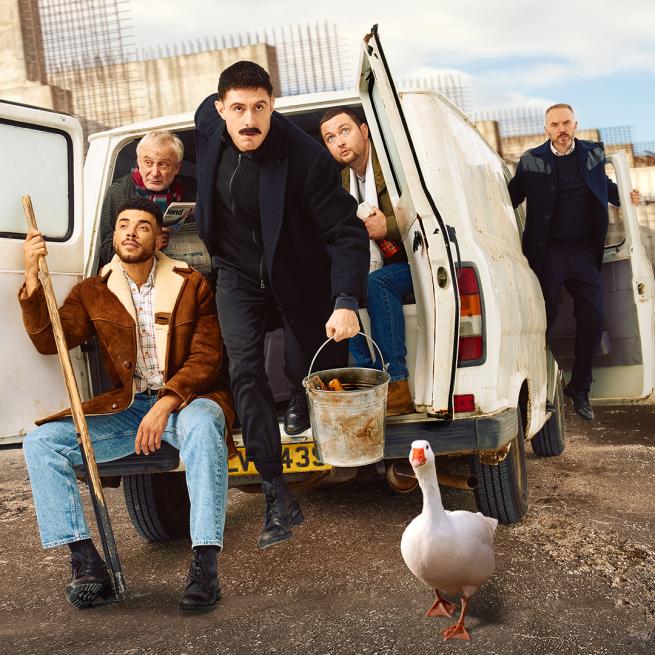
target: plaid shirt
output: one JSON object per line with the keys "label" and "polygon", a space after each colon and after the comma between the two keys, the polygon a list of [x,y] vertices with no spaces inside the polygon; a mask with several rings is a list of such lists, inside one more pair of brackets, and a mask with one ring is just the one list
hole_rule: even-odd
{"label": "plaid shirt", "polygon": [[139,288],[121,266],[121,270],[125,276],[131,292],[136,313],[137,321],[138,346],[137,351],[137,360],[135,368],[135,379],[137,391],[141,392],[147,389],[158,390],[164,383],[163,373],[159,369],[156,350],[154,314],[154,283],[156,264],[156,260],[153,260],[153,266],[145,283]]}

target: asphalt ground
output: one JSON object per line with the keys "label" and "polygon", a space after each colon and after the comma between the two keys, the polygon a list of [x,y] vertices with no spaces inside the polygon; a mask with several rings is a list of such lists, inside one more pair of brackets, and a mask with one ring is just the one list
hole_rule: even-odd
{"label": "asphalt ground", "polygon": [[[522,654],[655,654],[655,407],[598,408],[596,422],[589,424],[567,415],[568,444],[564,455],[553,459],[536,458],[527,447],[530,510],[519,524],[498,527],[495,544],[497,559],[495,576],[472,598],[467,624],[472,642],[443,641],[440,633],[450,620],[424,617],[433,593],[407,571],[398,549],[403,529],[421,509],[420,491],[400,496],[375,480],[299,492],[307,520],[290,541],[262,552],[255,547],[264,508],[262,496],[230,490],[224,553],[218,559],[224,598],[212,614],[187,617],[175,611],[191,557],[187,540],[153,545],[142,540],[132,528],[120,489],[107,489],[107,498],[131,599],[126,602],[80,612],[67,604],[62,593],[70,574],[66,547],[43,552],[38,540],[27,475],[20,449],[0,450],[0,653],[141,654],[262,653],[355,654],[447,653]],[[475,509],[471,492],[442,488],[447,509]]]}

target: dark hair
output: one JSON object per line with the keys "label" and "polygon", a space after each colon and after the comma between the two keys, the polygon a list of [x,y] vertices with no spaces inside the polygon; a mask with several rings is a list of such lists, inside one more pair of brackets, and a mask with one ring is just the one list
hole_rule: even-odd
{"label": "dark hair", "polygon": [[163,222],[163,217],[162,210],[158,204],[146,198],[137,197],[135,198],[129,198],[121,203],[116,214],[116,219],[124,210],[136,210],[145,212],[151,214],[155,219],[158,226],[161,227]]}
{"label": "dark hair", "polygon": [[270,77],[267,71],[255,62],[243,60],[235,63],[223,70],[220,75],[218,83],[218,100],[222,101],[229,90],[238,89],[253,89],[262,88],[266,90],[270,97],[273,93],[273,89]]}
{"label": "dark hair", "polygon": [[365,123],[357,112],[348,107],[334,107],[327,110],[322,116],[319,123],[319,131],[324,123],[341,114],[345,114],[351,118],[358,127]]}

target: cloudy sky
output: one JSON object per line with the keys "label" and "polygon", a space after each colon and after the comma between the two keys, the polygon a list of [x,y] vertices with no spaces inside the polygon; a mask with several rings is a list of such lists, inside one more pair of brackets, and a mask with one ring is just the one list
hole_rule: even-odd
{"label": "cloudy sky", "polygon": [[651,0],[539,0],[479,0],[379,0],[375,2],[291,0],[264,2],[256,0],[142,0],[132,3],[133,21],[139,47],[310,22],[327,21],[337,24],[338,32],[350,50],[350,59],[355,62],[360,41],[373,23],[378,23],[381,39],[394,76],[400,78],[446,71],[459,71],[469,82],[473,108],[493,108],[565,101],[574,105],[581,127],[633,126],[635,141],[655,141],[655,2]]}

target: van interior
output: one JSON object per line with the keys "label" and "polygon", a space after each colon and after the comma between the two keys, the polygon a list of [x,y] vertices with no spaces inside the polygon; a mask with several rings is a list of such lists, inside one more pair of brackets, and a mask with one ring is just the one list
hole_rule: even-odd
{"label": "van interior", "polygon": [[[270,386],[277,406],[279,419],[282,420],[290,394],[290,384],[284,372],[284,340],[281,317],[275,315],[270,317],[265,343],[265,364]],[[410,375],[410,389],[414,390],[412,384],[416,347],[408,336],[416,333],[416,308],[413,293],[403,298],[406,328],[407,362]],[[136,161],[136,149],[139,139],[135,139],[124,146],[117,155],[111,182],[129,174]],[[177,130],[176,133],[184,144],[184,158],[180,174],[196,178],[196,156],[193,130]],[[285,115],[298,126],[322,144],[319,128],[319,121],[325,109]],[[95,343],[89,352],[90,365],[93,394],[108,390],[110,383],[102,368]],[[361,310],[360,314],[364,331],[370,336],[371,332],[370,323],[366,310]],[[362,116],[361,107],[350,106]]]}

